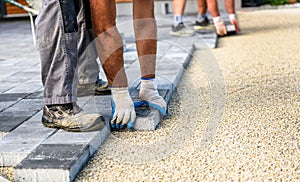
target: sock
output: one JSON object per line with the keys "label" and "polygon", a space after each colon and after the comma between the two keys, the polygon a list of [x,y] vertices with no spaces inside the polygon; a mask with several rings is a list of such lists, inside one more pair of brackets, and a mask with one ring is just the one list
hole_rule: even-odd
{"label": "sock", "polygon": [[197,17],[196,21],[200,22],[204,21],[207,16],[206,14],[197,14]]}
{"label": "sock", "polygon": [[183,23],[183,16],[181,15],[174,15],[174,25],[175,27],[179,25],[181,23]]}

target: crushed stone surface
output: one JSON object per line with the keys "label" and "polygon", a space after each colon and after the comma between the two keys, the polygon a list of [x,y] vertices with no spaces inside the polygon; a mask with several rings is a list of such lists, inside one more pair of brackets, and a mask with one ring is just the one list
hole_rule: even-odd
{"label": "crushed stone surface", "polygon": [[[193,58],[184,75],[169,105],[169,115],[165,118],[156,131],[122,132],[114,132],[88,163],[78,176],[76,181],[234,181],[300,181],[300,175],[300,111],[300,28],[299,9],[282,9],[278,10],[264,10],[248,12],[238,12],[240,27],[242,31],[239,35],[224,37],[219,40],[219,47],[209,52],[199,50],[194,53]],[[217,68],[223,72],[224,83],[209,79],[210,71],[216,71]],[[219,66],[209,70],[205,68],[203,59],[208,57],[218,60]],[[223,108],[213,102],[224,94],[226,98]],[[210,114],[218,110],[223,116],[219,121]],[[206,128],[212,122],[212,127]]]}

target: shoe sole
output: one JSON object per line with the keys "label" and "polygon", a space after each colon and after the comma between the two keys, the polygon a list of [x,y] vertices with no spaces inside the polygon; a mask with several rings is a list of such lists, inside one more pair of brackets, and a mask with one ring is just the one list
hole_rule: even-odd
{"label": "shoe sole", "polygon": [[112,90],[108,89],[107,90],[95,91],[95,95],[111,95],[111,91]]}
{"label": "shoe sole", "polygon": [[195,25],[194,27],[193,25],[194,30],[198,31],[203,30],[214,30],[214,26],[212,25],[203,26],[199,26]]}
{"label": "shoe sole", "polygon": [[78,92],[77,95],[79,97],[88,96],[95,95],[99,96],[104,95],[111,95],[111,90],[109,89],[105,90],[97,91],[92,91]]}
{"label": "shoe sole", "polygon": [[169,33],[174,36],[178,36],[185,37],[192,36],[195,34],[193,33],[184,33],[186,34],[181,33],[171,32]]}

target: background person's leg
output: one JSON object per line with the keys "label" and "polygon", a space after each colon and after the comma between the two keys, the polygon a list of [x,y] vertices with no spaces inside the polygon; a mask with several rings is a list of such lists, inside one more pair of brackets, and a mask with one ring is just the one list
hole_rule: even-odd
{"label": "background person's leg", "polygon": [[186,0],[173,0],[173,10],[175,18],[177,16],[183,16],[185,6],[186,2]]}
{"label": "background person's leg", "polygon": [[199,0],[197,1],[198,7],[198,12],[195,23],[194,28],[196,30],[201,30],[206,28],[209,24],[209,20],[208,20],[206,12],[207,12],[207,5],[206,0]]}
{"label": "background person's leg", "polygon": [[198,15],[201,15],[206,14],[207,9],[207,5],[206,0],[199,0],[197,1],[198,5]]}
{"label": "background person's leg", "polygon": [[194,33],[194,31],[185,27],[183,21],[183,16],[186,0],[173,0],[173,4],[174,18],[172,28],[171,35],[178,36],[192,36]]}

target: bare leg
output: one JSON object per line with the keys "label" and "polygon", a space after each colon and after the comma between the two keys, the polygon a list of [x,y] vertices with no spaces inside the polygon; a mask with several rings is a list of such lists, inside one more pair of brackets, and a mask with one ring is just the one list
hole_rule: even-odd
{"label": "bare leg", "polygon": [[124,65],[123,54],[123,46],[122,39],[116,27],[116,22],[115,24],[116,16],[116,7],[115,0],[100,0],[102,1],[94,0],[90,0],[92,20],[94,32],[96,36],[96,45],[98,53],[110,86],[117,87],[128,87],[127,79],[123,65]]}
{"label": "bare leg", "polygon": [[186,0],[173,0],[173,6],[174,16],[179,15],[183,15],[186,2]]}
{"label": "bare leg", "polygon": [[207,5],[206,0],[198,0],[198,14],[200,15],[205,14],[207,9]]}

